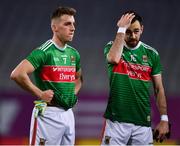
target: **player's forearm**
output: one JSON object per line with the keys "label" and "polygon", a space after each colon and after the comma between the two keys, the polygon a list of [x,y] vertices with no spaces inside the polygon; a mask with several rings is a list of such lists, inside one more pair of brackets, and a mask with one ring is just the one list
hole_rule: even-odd
{"label": "player's forearm", "polygon": [[82,83],[80,83],[76,85],[75,90],[75,94],[76,96],[79,92],[79,90],[80,90],[82,85],[80,84]]}
{"label": "player's forearm", "polygon": [[110,50],[107,56],[108,61],[111,63],[118,64],[120,59],[121,58],[124,44],[124,38],[125,34],[123,33],[117,33],[116,37]]}
{"label": "player's forearm", "polygon": [[11,75],[11,79],[15,81],[20,87],[27,91],[29,91],[29,92],[37,97],[41,97],[42,91],[37,87],[33,84],[29,77],[26,73],[20,73],[22,74]]}
{"label": "player's forearm", "polygon": [[160,115],[167,115],[167,107],[166,98],[164,93],[164,89],[162,89],[156,92],[156,96],[157,100],[156,98],[157,105]]}
{"label": "player's forearm", "polygon": [[75,83],[75,95],[77,95],[82,86],[82,81],[83,83],[82,77],[82,76],[76,80]]}

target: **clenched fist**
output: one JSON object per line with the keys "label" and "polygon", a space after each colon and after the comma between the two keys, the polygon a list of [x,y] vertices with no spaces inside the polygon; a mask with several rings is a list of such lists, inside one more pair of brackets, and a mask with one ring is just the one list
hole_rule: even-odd
{"label": "clenched fist", "polygon": [[42,92],[40,98],[42,100],[48,103],[51,102],[52,99],[54,95],[54,91],[52,90],[46,90]]}

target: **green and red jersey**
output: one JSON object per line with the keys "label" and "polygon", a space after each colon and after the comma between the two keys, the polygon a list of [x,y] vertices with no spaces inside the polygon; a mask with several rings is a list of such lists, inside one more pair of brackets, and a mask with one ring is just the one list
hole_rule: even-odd
{"label": "green and red jersey", "polygon": [[36,82],[37,87],[44,91],[50,89],[54,91],[53,104],[63,107],[64,109],[68,109],[74,106],[74,105],[77,101],[77,97],[73,94],[75,94],[75,78],[76,72],[78,72],[80,68],[80,57],[79,53],[75,49],[68,45],[67,46],[66,44],[64,48],[60,48],[51,40],[49,40],[36,49],[32,51],[32,52],[26,59],[33,65],[35,69],[34,74],[35,84]]}
{"label": "green and red jersey", "polygon": [[[161,74],[161,67],[159,54],[156,50],[140,41],[136,47],[130,50],[128,47],[124,46],[121,58],[118,64],[112,64],[107,61],[108,67],[108,71],[110,86],[110,91],[108,104],[104,116],[108,119],[114,121],[130,123],[137,125],[146,126],[150,126],[151,122],[150,109],[150,95],[149,90],[152,84],[151,83],[152,76],[156,75]],[[104,52],[106,58],[111,47],[113,42],[111,42],[106,45]]]}

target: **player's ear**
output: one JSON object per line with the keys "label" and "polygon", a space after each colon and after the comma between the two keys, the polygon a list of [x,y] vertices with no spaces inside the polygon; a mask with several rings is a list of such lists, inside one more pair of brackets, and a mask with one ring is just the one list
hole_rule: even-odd
{"label": "player's ear", "polygon": [[56,32],[57,31],[57,27],[54,19],[53,21],[52,19],[51,24],[51,28],[53,32]]}
{"label": "player's ear", "polygon": [[55,24],[51,23],[51,28],[54,33],[56,31],[56,27]]}

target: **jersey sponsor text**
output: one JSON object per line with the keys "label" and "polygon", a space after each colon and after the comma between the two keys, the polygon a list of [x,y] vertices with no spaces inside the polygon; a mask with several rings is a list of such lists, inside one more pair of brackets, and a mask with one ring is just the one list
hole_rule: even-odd
{"label": "jersey sponsor text", "polygon": [[151,69],[152,71],[151,67],[139,64],[134,64],[127,62],[122,59],[121,59],[118,65],[116,66],[114,66],[113,71],[113,72],[123,74],[127,74],[130,78],[135,79],[137,79],[147,81],[151,80]]}
{"label": "jersey sponsor text", "polygon": [[56,82],[74,82],[75,80],[75,74],[76,70],[74,66],[43,66],[41,73],[41,79],[45,81]]}

